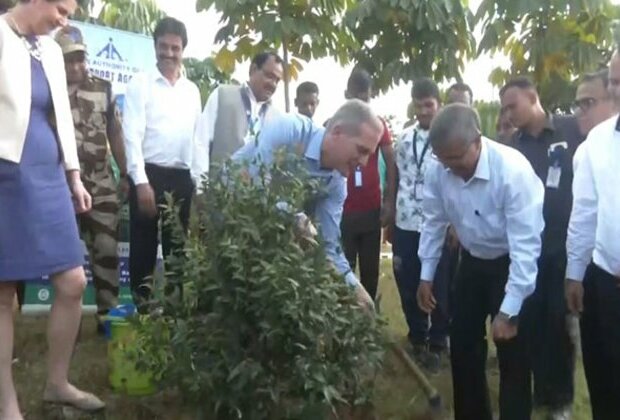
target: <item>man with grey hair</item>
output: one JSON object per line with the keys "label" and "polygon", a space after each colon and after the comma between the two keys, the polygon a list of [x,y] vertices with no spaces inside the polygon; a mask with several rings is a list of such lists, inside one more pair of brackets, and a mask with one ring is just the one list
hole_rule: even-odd
{"label": "man with grey hair", "polygon": [[283,149],[302,156],[309,175],[313,178],[318,179],[325,193],[315,199],[312,204],[313,212],[310,216],[318,222],[326,253],[328,258],[343,277],[347,284],[355,288],[358,301],[362,306],[373,307],[373,301],[359,281],[350,266],[342,250],[340,236],[340,224],[347,191],[346,178],[356,167],[366,165],[370,156],[376,149],[384,128],[381,121],[364,102],[357,100],[349,100],[333,115],[326,129],[316,125],[307,117],[296,114],[286,114],[265,122],[256,141],[248,143],[234,154],[232,159],[247,164],[250,177],[257,176],[259,164],[270,165],[277,151]]}
{"label": "man with grey hair", "polygon": [[544,225],[542,210],[544,191],[543,185],[524,156],[516,150],[482,137],[478,115],[474,109],[462,104],[453,104],[445,107],[436,117],[431,126],[429,140],[436,158],[426,170],[423,203],[426,220],[423,226],[418,254],[422,263],[421,282],[417,292],[418,305],[429,314],[436,305],[431,283],[441,254],[448,226],[454,227],[462,245],[461,262],[457,272],[451,335],[451,357],[454,394],[455,419],[460,420],[480,419],[489,420],[493,418],[488,392],[485,370],[487,351],[485,325],[487,317],[491,315],[493,337],[497,345],[500,370],[500,419],[530,419],[531,395],[529,373],[524,367],[526,359],[522,330],[518,335],[518,316],[524,299],[534,291],[537,272],[537,262],[541,246],[541,235]]}

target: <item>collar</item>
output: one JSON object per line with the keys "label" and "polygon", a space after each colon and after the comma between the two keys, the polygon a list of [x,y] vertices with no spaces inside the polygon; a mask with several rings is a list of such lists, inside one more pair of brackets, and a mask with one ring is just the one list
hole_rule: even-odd
{"label": "collar", "polygon": [[[545,113],[546,119],[545,118],[545,123],[541,132],[536,138],[539,138],[544,132],[545,131],[555,132],[556,128],[553,119],[553,115],[548,113]],[[518,136],[519,140],[522,140],[524,136],[527,136],[532,137],[531,135],[524,130],[519,130],[518,132]]]}
{"label": "collar", "polygon": [[409,141],[413,143],[416,139],[416,142],[425,142],[428,137],[428,130],[423,130],[425,129],[420,128],[418,123],[414,123],[416,124],[407,127],[404,131],[400,138],[404,141]]}
{"label": "collar", "polygon": [[155,66],[151,73],[151,77],[153,81],[160,81],[165,83],[169,86],[175,87],[173,86],[175,86],[184,79],[185,79],[185,69],[183,66],[180,71],[180,75],[174,85],[163,75],[157,66],[156,64]]}
{"label": "collar", "polygon": [[256,104],[259,110],[264,106],[269,106],[271,103],[271,99],[268,100],[263,102],[258,102],[248,82],[243,83],[243,88],[246,89],[246,93],[247,91],[251,102],[252,103]]}
{"label": "collar", "polygon": [[546,117],[545,126],[544,124],[543,130],[555,131],[556,130],[553,118],[553,115],[546,113]]}
{"label": "collar", "polygon": [[476,178],[488,181],[490,178],[490,165],[489,152],[488,150],[490,146],[488,143],[486,138],[482,137],[481,140],[481,149],[479,158],[475,172],[472,179]]}

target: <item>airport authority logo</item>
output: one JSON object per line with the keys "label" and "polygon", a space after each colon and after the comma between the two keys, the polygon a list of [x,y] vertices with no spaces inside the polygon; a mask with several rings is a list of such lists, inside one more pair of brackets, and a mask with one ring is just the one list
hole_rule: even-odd
{"label": "airport authority logo", "polygon": [[108,43],[97,53],[97,57],[109,60],[121,61],[125,61],[116,48],[113,41],[113,38],[110,37]]}

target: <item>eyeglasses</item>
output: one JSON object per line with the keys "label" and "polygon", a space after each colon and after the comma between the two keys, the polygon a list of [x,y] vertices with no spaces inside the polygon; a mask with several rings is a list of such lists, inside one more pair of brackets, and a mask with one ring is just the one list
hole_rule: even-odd
{"label": "eyeglasses", "polygon": [[598,104],[600,100],[595,98],[590,97],[586,97],[575,101],[571,106],[572,113],[583,113],[588,112],[592,108]]}

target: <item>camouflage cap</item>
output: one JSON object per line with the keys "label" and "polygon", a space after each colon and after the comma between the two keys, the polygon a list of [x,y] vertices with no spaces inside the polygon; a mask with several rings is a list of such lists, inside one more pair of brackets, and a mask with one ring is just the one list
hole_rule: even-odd
{"label": "camouflage cap", "polygon": [[56,42],[60,45],[63,55],[78,51],[86,52],[86,46],[83,40],[81,32],[77,27],[71,26],[66,26],[58,31],[55,37]]}

